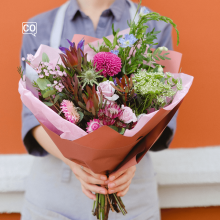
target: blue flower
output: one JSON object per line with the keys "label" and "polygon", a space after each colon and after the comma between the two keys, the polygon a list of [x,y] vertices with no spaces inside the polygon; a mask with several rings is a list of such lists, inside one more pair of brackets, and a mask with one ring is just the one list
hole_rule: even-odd
{"label": "blue flower", "polygon": [[133,45],[137,40],[134,36],[133,34],[128,35],[130,34],[126,34],[125,33],[124,38],[120,38],[119,41],[120,45],[121,43],[120,47],[124,48],[128,47],[132,47]]}
{"label": "blue flower", "polygon": [[111,50],[110,52],[116,55],[118,55],[119,51],[120,50]]}
{"label": "blue flower", "polygon": [[145,7],[142,7],[140,11],[139,16],[141,17],[151,12]]}

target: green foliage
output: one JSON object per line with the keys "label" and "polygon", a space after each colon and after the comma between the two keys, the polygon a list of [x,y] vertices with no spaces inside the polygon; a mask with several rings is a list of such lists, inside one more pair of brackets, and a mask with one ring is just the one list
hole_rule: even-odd
{"label": "green foliage", "polygon": [[39,78],[38,78],[36,82],[38,86],[40,89],[41,90],[45,90],[49,87],[47,85],[52,83],[47,79]]}
{"label": "green foliage", "polygon": [[168,57],[166,56],[170,54],[168,53],[160,54],[164,51],[162,51],[157,48],[152,54],[152,56],[155,60],[159,61],[160,59],[163,60],[172,60]]}
{"label": "green foliage", "polygon": [[49,88],[48,90],[43,93],[43,98],[46,98],[52,95],[56,94],[56,90],[52,89],[54,88]]}
{"label": "green foliage", "polygon": [[54,105],[53,103],[49,102],[43,102],[44,104],[50,107]]}
{"label": "green foliage", "polygon": [[48,55],[44,52],[42,55],[42,61],[45,62],[49,62],[50,61]]}
{"label": "green foliage", "polygon": [[65,99],[67,99],[67,95],[64,93],[59,93],[55,96],[54,101],[54,103],[57,103],[58,100],[60,103]]}
{"label": "green foliage", "polygon": [[19,74],[21,77],[22,80],[23,78],[23,73],[22,66],[18,66],[20,67],[17,67],[17,70]]}
{"label": "green foliage", "polygon": [[157,110],[169,104],[173,99],[173,98],[177,91],[182,89],[182,81],[179,79],[175,79],[172,74],[168,73],[164,74],[161,66],[157,66],[158,70],[160,70],[160,71],[152,73],[153,72],[148,72],[145,70],[139,70],[137,74],[136,73],[133,79],[134,81],[134,86],[135,92],[137,95],[136,102],[131,106],[135,109],[135,113],[138,115],[144,113],[148,113],[148,109],[153,109]]}
{"label": "green foliage", "polygon": [[125,133],[126,129],[124,128],[119,128],[115,126],[108,126],[111,128],[122,135]]}

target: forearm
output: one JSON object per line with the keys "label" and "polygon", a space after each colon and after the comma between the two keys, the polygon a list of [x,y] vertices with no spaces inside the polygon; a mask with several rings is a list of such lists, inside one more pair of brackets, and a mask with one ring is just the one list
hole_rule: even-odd
{"label": "forearm", "polygon": [[32,134],[33,136],[40,145],[49,153],[57,158],[61,160],[68,165],[70,161],[66,158],[65,158],[57,147],[54,143],[50,137],[46,132],[41,125],[38,126],[32,129]]}

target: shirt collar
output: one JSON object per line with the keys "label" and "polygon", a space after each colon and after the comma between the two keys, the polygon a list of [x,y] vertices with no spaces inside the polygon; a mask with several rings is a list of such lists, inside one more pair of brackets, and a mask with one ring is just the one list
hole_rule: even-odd
{"label": "shirt collar", "polygon": [[67,7],[67,12],[66,12],[69,19],[70,20],[72,20],[75,16],[78,11],[80,11],[80,9],[78,4],[76,0],[70,0],[70,3],[68,9]]}
{"label": "shirt collar", "polygon": [[[126,0],[115,0],[113,4],[109,8],[117,21],[120,20],[121,17],[124,11],[126,2],[128,1]],[[78,6],[77,0],[71,0],[70,3],[70,4],[67,10],[67,15],[70,21],[71,20],[75,17],[75,16],[78,11],[80,11],[79,4]]]}

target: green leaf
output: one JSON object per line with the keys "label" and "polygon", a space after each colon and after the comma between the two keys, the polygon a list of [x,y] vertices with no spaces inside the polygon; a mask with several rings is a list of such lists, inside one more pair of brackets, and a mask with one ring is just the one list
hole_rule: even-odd
{"label": "green leaf", "polygon": [[46,98],[57,93],[56,92],[54,89],[51,89],[47,91],[43,94],[43,98]]}
{"label": "green leaf", "polygon": [[64,72],[62,71],[64,71],[64,67],[60,64],[56,64],[60,67],[60,71]]}
{"label": "green leaf", "polygon": [[53,103],[49,102],[43,102],[44,104],[50,107],[54,105]]}
{"label": "green leaf", "polygon": [[49,80],[45,79],[38,78],[36,82],[40,89],[42,90],[46,90],[48,88],[47,84],[51,84],[51,82]]}
{"label": "green leaf", "polygon": [[114,81],[112,77],[111,78],[110,76],[109,81],[115,82]]}
{"label": "green leaf", "polygon": [[116,33],[114,29],[114,23],[112,23],[112,32],[114,36]]}
{"label": "green leaf", "polygon": [[118,132],[118,128],[115,126],[109,126],[109,127]]}
{"label": "green leaf", "polygon": [[111,48],[112,47],[112,43],[105,37],[103,37],[103,39],[106,45]]}
{"label": "green leaf", "polygon": [[125,128],[121,128],[119,132],[119,133],[123,135],[125,133],[126,129]]}
{"label": "green leaf", "polygon": [[64,70],[71,78],[73,75],[69,70],[65,68]]}
{"label": "green leaf", "polygon": [[163,60],[165,60],[165,58],[163,56],[159,55],[158,56],[159,58]]}
{"label": "green leaf", "polygon": [[42,61],[45,62],[49,62],[50,61],[48,55],[44,52],[42,55]]}
{"label": "green leaf", "polygon": [[86,107],[82,102],[78,101],[78,105],[83,109],[86,110]]}
{"label": "green leaf", "polygon": [[80,123],[84,116],[84,114],[80,111],[78,111],[79,115],[80,115],[80,119],[79,119],[78,123]]}
{"label": "green leaf", "polygon": [[60,100],[60,103],[64,98],[65,100],[66,95],[64,93],[61,93],[57,94],[54,100],[54,104],[55,103],[59,100]]}
{"label": "green leaf", "polygon": [[95,47],[92,45],[88,43],[89,47],[94,50],[94,52],[98,53],[100,51],[97,51]]}
{"label": "green leaf", "polygon": [[113,47],[112,45],[113,49],[114,49],[117,44],[117,35],[115,35],[114,38],[113,43]]}
{"label": "green leaf", "polygon": [[104,46],[101,46],[100,48],[100,52],[109,52],[109,48]]}

